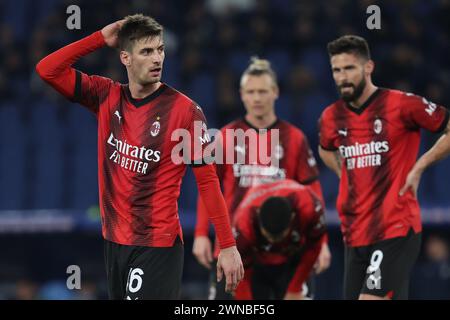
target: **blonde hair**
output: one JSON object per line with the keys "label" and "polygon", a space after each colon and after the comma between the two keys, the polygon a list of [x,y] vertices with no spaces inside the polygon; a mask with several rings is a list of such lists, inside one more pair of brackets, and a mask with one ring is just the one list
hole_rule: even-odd
{"label": "blonde hair", "polygon": [[250,60],[250,64],[241,76],[240,85],[242,87],[246,77],[251,75],[254,76],[258,76],[266,74],[270,76],[272,78],[274,86],[278,87],[277,81],[277,77],[275,71],[272,69],[270,61],[265,59],[261,59],[256,56],[252,56]]}

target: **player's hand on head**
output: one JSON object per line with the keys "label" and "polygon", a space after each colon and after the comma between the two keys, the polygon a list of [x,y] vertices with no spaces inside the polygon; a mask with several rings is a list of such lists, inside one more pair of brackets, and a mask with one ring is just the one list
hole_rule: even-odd
{"label": "player's hand on head", "polygon": [[409,172],[407,176],[406,181],[404,185],[401,189],[399,193],[400,196],[403,196],[406,192],[411,191],[416,199],[417,197],[417,192],[422,173],[422,171],[418,169],[414,168]]}
{"label": "player's hand on head", "polygon": [[220,250],[217,265],[217,281],[220,282],[225,275],[226,284],[225,289],[226,292],[233,292],[236,288],[238,284],[244,277],[244,269],[241,258],[236,246],[235,246]]}
{"label": "player's hand on head", "polygon": [[117,21],[106,26],[101,30],[101,32],[104,38],[106,44],[110,47],[117,48],[119,44],[118,41],[118,33],[120,29],[125,21],[124,19]]}
{"label": "player's hand on head", "polygon": [[322,246],[321,251],[314,266],[314,270],[316,274],[319,274],[323,272],[328,269],[331,263],[331,253],[329,249],[328,245],[325,241]]}
{"label": "player's hand on head", "polygon": [[200,264],[208,269],[211,269],[211,262],[213,261],[212,252],[212,247],[210,239],[206,236],[198,236],[194,238],[193,249],[193,253],[196,258]]}

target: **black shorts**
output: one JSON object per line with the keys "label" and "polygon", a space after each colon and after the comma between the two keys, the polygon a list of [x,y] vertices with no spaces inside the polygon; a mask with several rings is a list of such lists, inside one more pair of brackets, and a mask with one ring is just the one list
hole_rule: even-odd
{"label": "black shorts", "polygon": [[125,299],[129,300],[154,299],[162,299],[166,300],[179,299],[181,285],[184,255],[184,249],[180,239],[178,237],[173,247],[150,247],[122,245],[105,240],[104,245],[104,251],[107,275],[108,293],[110,299]]}
{"label": "black shorts", "polygon": [[358,299],[360,294],[368,294],[380,297],[387,297],[393,299],[407,299],[408,297],[410,272],[417,259],[420,250],[421,240],[421,233],[416,233],[411,229],[405,237],[400,237],[384,240],[368,246],[356,247],[345,247],[344,297],[344,298],[353,300]]}

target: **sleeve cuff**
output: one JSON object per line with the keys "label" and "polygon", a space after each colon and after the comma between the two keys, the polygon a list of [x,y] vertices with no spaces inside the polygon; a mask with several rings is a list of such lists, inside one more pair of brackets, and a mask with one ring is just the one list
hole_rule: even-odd
{"label": "sleeve cuff", "polygon": [[442,123],[439,128],[434,132],[436,133],[440,133],[444,131],[448,124],[449,120],[450,114],[448,110],[446,110],[445,113],[445,117]]}
{"label": "sleeve cuff", "polygon": [[325,147],[321,144],[320,143],[320,147],[323,149],[327,151],[336,151],[339,150],[335,147]]}

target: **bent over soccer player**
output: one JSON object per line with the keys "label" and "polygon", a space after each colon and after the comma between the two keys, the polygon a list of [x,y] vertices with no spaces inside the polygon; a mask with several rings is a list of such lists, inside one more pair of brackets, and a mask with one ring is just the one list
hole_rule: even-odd
{"label": "bent over soccer player", "polygon": [[244,262],[245,272],[244,280],[238,285],[235,295],[235,299],[283,299],[289,289],[293,291],[298,291],[313,269],[314,264],[321,250],[324,239],[326,235],[324,213],[322,203],[311,187],[302,185],[292,180],[283,180],[272,183],[261,185],[250,189],[235,213],[233,226],[235,230],[237,246]]}
{"label": "bent over soccer player", "polygon": [[[349,299],[407,299],[410,272],[419,254],[422,228],[419,206],[416,193],[421,174],[426,167],[450,153],[449,114],[446,109],[416,95],[395,90],[376,87],[372,82],[371,75],[374,69],[374,63],[371,59],[367,42],[359,36],[344,36],[329,43],[328,48],[334,80],[341,98],[323,111],[320,121],[320,143],[319,152],[322,159],[341,178],[337,204],[345,246],[344,298]],[[415,162],[419,149],[421,128],[434,132],[445,132],[431,149]]]}
{"label": "bent over soccer player", "polygon": [[[183,129],[191,133],[191,141],[182,141],[191,146],[196,144],[204,134],[193,137],[195,122],[204,128],[205,119],[200,107],[187,97],[161,81],[161,76],[164,58],[163,27],[150,17],[141,15],[133,15],[111,24],[83,39],[60,49],[41,60],[36,68],[39,76],[66,97],[83,105],[95,114],[98,119],[98,146],[99,192],[109,295],[111,299],[179,299],[183,264],[182,232],[178,215],[177,199],[180,192],[181,181],[186,169],[186,163],[176,164],[170,155],[177,142],[170,139],[173,131]],[[200,194],[206,206],[219,238],[221,250],[217,265],[218,278],[225,274],[227,290],[232,291],[243,277],[244,270],[231,230],[226,207],[213,165],[201,165],[193,168]],[[126,67],[129,83],[125,85],[100,76],[90,76],[70,67],[80,58],[106,45],[120,48],[120,61]],[[182,157],[190,157],[191,163],[201,161],[201,154],[196,152]]]}

